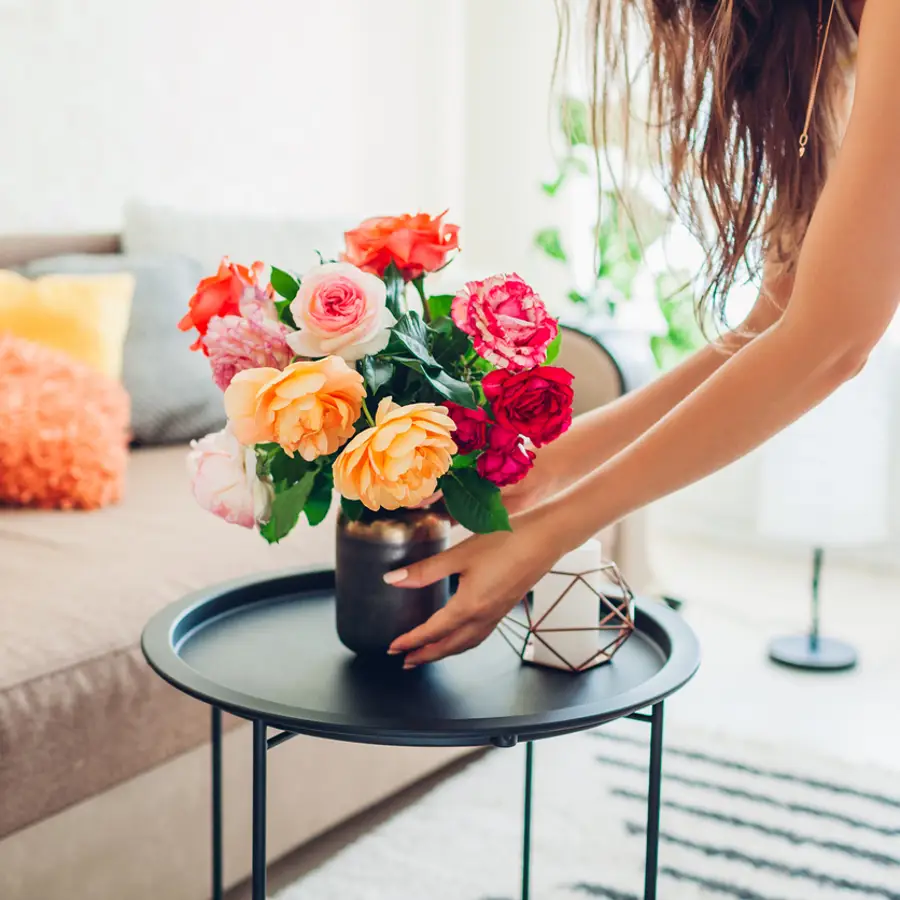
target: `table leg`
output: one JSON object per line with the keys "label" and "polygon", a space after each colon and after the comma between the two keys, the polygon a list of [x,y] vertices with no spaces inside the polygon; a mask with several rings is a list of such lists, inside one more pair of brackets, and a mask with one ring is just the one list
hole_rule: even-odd
{"label": "table leg", "polygon": [[253,790],[252,831],[252,900],[266,900],[266,758],[267,754],[266,725],[258,720],[253,721],[253,773],[252,786]]}
{"label": "table leg", "polygon": [[663,702],[659,702],[652,708],[651,726],[647,832],[644,900],[657,900],[658,859],[663,749],[663,717],[664,707]]}
{"label": "table leg", "polygon": [[212,707],[211,724],[211,791],[212,807],[211,811],[212,821],[212,900],[222,900],[223,890],[222,824],[222,714],[220,708]]}
{"label": "table leg", "polygon": [[521,900],[529,900],[530,894],[531,833],[532,805],[533,761],[533,742],[529,741],[526,744],[526,755],[524,801],[523,854]]}

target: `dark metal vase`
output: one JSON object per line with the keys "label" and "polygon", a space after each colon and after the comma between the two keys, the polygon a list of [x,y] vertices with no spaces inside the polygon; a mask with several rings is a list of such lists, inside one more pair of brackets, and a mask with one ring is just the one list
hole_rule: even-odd
{"label": "dark metal vase", "polygon": [[449,578],[423,588],[408,589],[384,584],[384,573],[418,562],[449,547],[450,519],[442,509],[382,511],[377,514],[366,512],[360,520],[352,521],[340,513],[337,524],[336,573],[336,612],[338,636],[346,647],[361,656],[385,656],[390,645],[396,638],[423,623],[446,603],[449,597]]}

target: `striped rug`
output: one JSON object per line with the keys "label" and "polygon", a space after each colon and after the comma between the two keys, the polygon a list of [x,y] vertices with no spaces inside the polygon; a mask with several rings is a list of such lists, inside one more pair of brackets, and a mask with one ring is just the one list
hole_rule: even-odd
{"label": "striped rug", "polygon": [[[778,746],[755,745],[712,734],[684,733],[670,728],[665,745],[659,900],[832,900],[869,897],[900,900],[900,752],[897,773],[852,766]],[[518,890],[524,751],[522,747],[490,753],[278,895],[282,900],[517,900]],[[594,732],[536,743],[532,900],[640,900],[642,894],[649,725],[622,721]]]}

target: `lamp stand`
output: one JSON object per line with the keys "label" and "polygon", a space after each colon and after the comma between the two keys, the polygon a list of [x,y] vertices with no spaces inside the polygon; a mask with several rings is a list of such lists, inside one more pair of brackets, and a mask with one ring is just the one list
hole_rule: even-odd
{"label": "lamp stand", "polygon": [[839,671],[851,669],[857,664],[857,653],[851,645],[841,641],[820,636],[820,606],[819,591],[821,571],[825,552],[820,548],[815,548],[813,558],[812,596],[811,619],[809,634],[775,638],[769,646],[769,658],[780,664],[794,668],[815,671]]}

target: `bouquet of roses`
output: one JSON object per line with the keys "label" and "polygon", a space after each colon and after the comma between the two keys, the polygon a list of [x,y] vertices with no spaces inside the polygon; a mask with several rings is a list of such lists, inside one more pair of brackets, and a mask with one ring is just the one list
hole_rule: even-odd
{"label": "bouquet of roses", "polygon": [[[200,282],[179,328],[198,332],[193,348],[207,355],[216,384],[224,391],[227,428],[193,443],[189,463],[195,497],[203,507],[230,522],[258,529],[265,539],[275,543],[289,533],[303,514],[312,526],[326,518],[336,488],[345,514],[355,520],[368,511],[416,507],[441,490],[449,513],[468,530],[482,533],[510,528],[499,489],[523,479],[534,462],[533,450],[562,435],[571,423],[572,375],[551,364],[559,350],[560,329],[537,294],[518,275],[499,275],[467,284],[455,295],[428,295],[425,276],[444,267],[458,246],[458,227],[421,214],[371,219],[345,235],[346,249],[339,261],[325,261],[301,275],[274,266],[264,284],[262,262],[247,268],[224,259],[215,275]],[[414,287],[413,308],[407,302],[408,285]]]}

